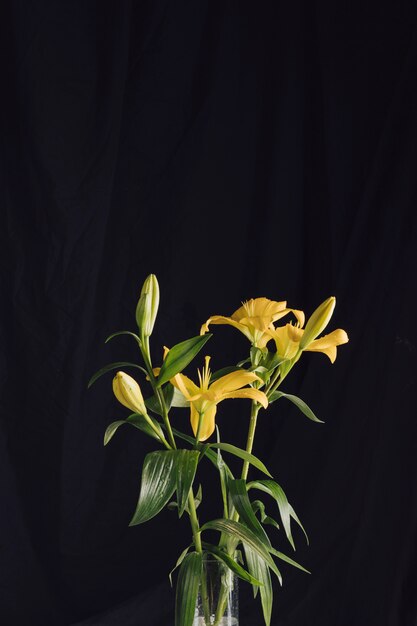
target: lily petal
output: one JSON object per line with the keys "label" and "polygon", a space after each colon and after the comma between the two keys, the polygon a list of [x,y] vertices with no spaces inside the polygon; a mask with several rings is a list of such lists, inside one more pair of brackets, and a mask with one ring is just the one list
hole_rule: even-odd
{"label": "lily petal", "polygon": [[234,391],[256,380],[260,380],[256,374],[242,370],[238,370],[225,375],[210,385],[210,391],[214,392],[215,396],[222,396],[224,392]]}
{"label": "lily petal", "polygon": [[[215,429],[215,417],[217,409],[216,405],[213,404],[206,409],[201,419],[201,423],[199,437],[199,441],[204,441],[211,436]],[[190,422],[195,436],[197,436],[200,415],[193,405],[191,405]]]}
{"label": "lily petal", "polygon": [[251,339],[251,334],[248,328],[244,326],[230,317],[216,315],[209,318],[201,327],[200,331],[200,335],[202,335],[209,331],[209,324],[224,324],[233,326],[243,333],[249,339]]}
{"label": "lily petal", "polygon": [[336,329],[336,330],[322,337],[311,342],[305,350],[308,351],[321,352],[327,355],[331,362],[334,363],[337,355],[336,346],[347,343],[349,340],[347,333],[342,329]]}
{"label": "lily petal", "polygon": [[258,402],[266,409],[268,405],[268,400],[266,395],[261,391],[254,388],[246,388],[222,394],[222,400],[228,399],[239,398],[248,398],[254,400]]}
{"label": "lily petal", "polygon": [[182,374],[176,374],[170,381],[172,385],[178,389],[185,397],[188,400],[194,399],[194,396],[200,396],[201,392],[200,388],[188,377]]}
{"label": "lily petal", "polygon": [[286,301],[279,302],[273,301],[264,297],[252,299],[247,301],[230,316],[236,321],[240,321],[244,318],[251,317],[268,317],[272,320],[274,315],[275,315],[286,308]]}

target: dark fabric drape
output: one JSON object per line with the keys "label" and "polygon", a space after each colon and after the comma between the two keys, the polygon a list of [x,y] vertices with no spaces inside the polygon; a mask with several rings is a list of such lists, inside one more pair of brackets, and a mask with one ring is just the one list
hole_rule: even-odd
{"label": "dark fabric drape", "polygon": [[[210,314],[231,314],[245,298],[261,296],[287,301],[309,313],[330,294],[338,297],[332,328],[344,327],[351,337],[332,367],[323,355],[307,354],[285,390],[299,394],[326,423],[310,423],[293,406],[277,403],[259,427],[255,450],[284,488],[309,533],[310,547],[296,529],[297,559],[312,572],[311,576],[283,565],[284,588],[276,587],[272,626],[415,626],[417,618],[416,373],[417,6],[415,2],[247,2],[243,1],[61,2],[13,0],[2,7],[1,187],[2,245],[0,486],[0,612],[2,625],[163,626],[173,623],[174,596],[167,574],[190,539],[187,523],[168,510],[141,527],[127,527],[138,497],[140,466],[152,444],[136,429],[122,428],[105,449],[102,433],[111,421],[127,416],[112,396],[109,374],[87,391],[90,375],[109,361],[136,359],[135,345],[126,337],[103,344],[110,332],[135,328],[134,311],[142,280],[153,271],[161,285],[161,308],[154,335],[155,361],[162,359],[162,349],[195,334]],[[243,359],[248,345],[231,328],[217,327],[209,344],[216,369]],[[235,401],[218,410],[222,439],[243,445],[246,430],[241,417],[245,405]],[[241,583],[241,626],[262,625],[260,605]],[[218,497],[207,483],[201,515],[213,515]],[[291,548],[278,538],[281,549],[291,555]],[[184,411],[177,423],[188,428]]]}

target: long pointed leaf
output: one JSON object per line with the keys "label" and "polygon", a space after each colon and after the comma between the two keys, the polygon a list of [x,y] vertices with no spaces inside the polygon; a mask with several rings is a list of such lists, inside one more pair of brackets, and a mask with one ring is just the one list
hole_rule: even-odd
{"label": "long pointed leaf", "polygon": [[185,509],[187,502],[189,493],[194,480],[199,458],[199,452],[196,450],[175,450],[177,477],[177,487],[178,515],[181,517]]}
{"label": "long pointed leaf", "polygon": [[[144,401],[147,408],[158,415],[162,416],[162,411],[159,400],[155,395],[154,395]],[[168,385],[163,389],[163,393],[167,410],[170,409],[174,391],[173,385]]]}
{"label": "long pointed leaf", "polygon": [[225,443],[211,443],[209,447],[217,448],[230,453],[248,462],[261,471],[265,474],[272,478],[272,476],[263,463],[255,456],[242,449],[231,444]]}
{"label": "long pointed leaf", "polygon": [[288,540],[295,551],[295,546],[291,530],[291,517],[298,523],[299,523],[304,532],[300,522],[296,516],[294,510],[288,501],[284,491],[275,481],[269,480],[261,480],[259,481],[253,481],[248,484],[248,489],[255,488],[269,494],[276,500],[285,532]]}
{"label": "long pointed leaf", "polygon": [[[174,428],[172,430],[174,435],[179,438],[187,442],[193,446],[195,445],[195,438],[192,437]],[[217,454],[212,450],[210,450],[210,446],[206,445],[204,453],[206,457],[217,467]],[[234,477],[230,469],[226,463],[224,463],[225,469],[229,477],[234,478]]]}
{"label": "long pointed leaf", "polygon": [[258,586],[262,585],[262,583],[254,577],[240,565],[228,554],[222,550],[217,546],[203,542],[203,546],[204,550],[208,552],[224,563],[240,578],[253,585]]}
{"label": "long pointed leaf", "polygon": [[192,626],[194,618],[196,603],[198,595],[198,591],[202,573],[202,558],[201,553],[193,552],[186,555],[181,565],[177,582],[176,595],[175,618],[175,626]]}
{"label": "long pointed leaf", "polygon": [[272,549],[271,552],[273,554],[278,558],[295,567],[306,573],[310,574],[312,573],[302,566],[297,562],[284,554],[278,550]]}
{"label": "long pointed leaf", "polygon": [[157,385],[160,386],[169,381],[174,376],[185,368],[194,358],[212,335],[210,334],[199,336],[197,336],[179,343],[172,347],[167,354],[164,360],[157,379]]}
{"label": "long pointed leaf", "polygon": [[113,339],[114,338],[123,335],[127,335],[131,336],[135,339],[139,346],[141,346],[141,341],[138,335],[130,331],[118,331],[114,333],[113,333],[106,338],[105,343],[107,343]]}
{"label": "long pointed leaf", "polygon": [[282,397],[283,397],[290,401],[307,417],[311,420],[318,423],[325,423],[319,419],[305,402],[300,398],[294,395],[288,394],[277,390],[271,394],[269,401],[272,402]]}
{"label": "long pointed leaf", "polygon": [[254,513],[260,511],[261,521],[264,525],[265,524],[273,525],[275,528],[279,529],[279,525],[276,521],[275,519],[270,516],[267,515],[265,510],[265,506],[263,502],[259,500],[256,500],[251,503]]}
{"label": "long pointed leaf", "polygon": [[147,374],[146,370],[140,366],[134,363],[122,361],[123,362],[115,362],[107,365],[102,368],[95,373],[90,379],[88,383],[87,388],[89,388],[102,376],[106,373],[110,371],[115,369],[119,369],[123,367],[133,367],[140,370],[146,374]]}
{"label": "long pointed leaf", "polygon": [[228,482],[229,493],[233,504],[241,519],[256,535],[268,548],[271,546],[269,538],[254,512],[247,493],[246,481],[242,479],[238,479]]}
{"label": "long pointed leaf", "polygon": [[270,626],[273,601],[273,592],[271,578],[269,568],[267,565],[257,553],[247,546],[245,546],[245,555],[251,575],[257,578],[262,582],[262,586],[258,587],[253,587],[254,593],[255,598],[259,589],[260,592],[264,619],[266,626]]}
{"label": "long pointed leaf", "polygon": [[149,436],[159,441],[158,437],[154,431],[142,415],[138,414],[132,414],[125,420],[118,420],[110,424],[107,428],[105,432],[104,439],[104,445],[107,445],[114,435],[117,430],[121,425],[128,424],[134,426],[140,430],[144,432]]}
{"label": "long pointed leaf", "polygon": [[242,524],[229,519],[220,518],[220,519],[209,521],[201,527],[201,531],[212,529],[228,534],[242,542],[245,547],[247,545],[259,554],[281,581],[281,575],[268,550],[268,549],[260,539],[248,528]]}
{"label": "long pointed leaf", "polygon": [[168,451],[158,451],[147,454],[145,458],[142,473],[142,477],[140,494],[137,506],[132,519],[129,525],[133,526],[147,521],[159,513],[169,501],[173,494],[176,487],[175,451],[170,450]]}
{"label": "long pointed leaf", "polygon": [[176,569],[180,566],[186,556],[188,552],[192,546],[192,544],[191,544],[185,548],[182,552],[178,558],[174,567],[170,572],[169,574],[169,578],[171,587],[173,586],[172,575]]}
{"label": "long pointed leaf", "polygon": [[306,539],[307,545],[309,545],[309,539],[306,531],[295,511],[291,504],[289,504],[290,510],[290,515],[296,522],[300,527],[302,530],[304,534]]}

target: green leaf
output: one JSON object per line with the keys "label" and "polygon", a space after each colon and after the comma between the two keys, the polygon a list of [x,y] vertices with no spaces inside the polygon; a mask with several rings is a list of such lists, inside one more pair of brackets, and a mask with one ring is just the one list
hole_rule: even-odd
{"label": "green leaf", "polygon": [[[227,484],[228,480],[228,476],[223,459],[221,454],[220,449],[217,449],[217,468],[219,472],[222,497],[223,503],[224,517],[227,518],[229,517],[228,507]],[[219,430],[216,424],[216,431],[218,443],[220,443],[220,435]]]}
{"label": "green leaf", "polygon": [[140,348],[141,346],[141,341],[138,335],[130,331],[119,331],[114,333],[113,333],[106,338],[105,343],[107,343],[117,336],[126,335],[132,336],[136,341],[138,344]]}
{"label": "green leaf", "polygon": [[262,524],[267,524],[272,525],[279,530],[279,525],[275,519],[267,515],[265,510],[265,506],[263,502],[259,500],[256,500],[251,503],[254,513],[259,512],[260,514]]}
{"label": "green leaf", "polygon": [[[149,436],[159,441],[158,437],[154,431],[142,415],[136,413],[131,415],[125,420],[119,420],[112,423],[108,426],[105,432],[104,439],[104,445],[107,445],[112,438],[116,431],[121,425],[125,424],[129,424],[135,427],[144,432]],[[157,428],[161,430],[158,423],[154,422]]]}
{"label": "green leaf", "polygon": [[280,485],[274,481],[270,480],[261,480],[259,481],[255,481],[248,483],[248,489],[255,488],[272,496],[276,500],[285,532],[288,540],[295,551],[295,546],[291,531],[291,517],[299,524],[305,534],[305,532],[292,506],[290,505],[284,492]]}
{"label": "green leaf", "polygon": [[247,492],[246,481],[242,479],[238,479],[234,480],[229,480],[228,484],[229,492],[233,505],[239,514],[239,516],[246,526],[252,530],[255,534],[267,547],[269,549],[271,545],[269,538],[261,524],[257,518],[252,508]]}
{"label": "green leaf", "polygon": [[251,361],[252,365],[256,367],[260,362],[262,358],[263,354],[263,351],[259,348],[255,346],[252,346],[250,350]]}
{"label": "green leaf", "polygon": [[232,454],[248,462],[268,476],[272,477],[270,473],[262,462],[255,456],[242,449],[231,444],[225,443],[210,443],[210,447],[219,449]]}
{"label": "green leaf", "polygon": [[172,575],[176,569],[180,566],[188,552],[192,545],[191,543],[190,545],[185,548],[178,558],[174,567],[170,572],[169,574],[169,578],[171,587],[173,586]]}
{"label": "green leaf", "polygon": [[269,401],[270,403],[282,397],[283,397],[290,401],[307,417],[311,420],[318,423],[325,423],[318,418],[308,406],[305,402],[298,397],[294,395],[284,393],[280,391],[276,391],[270,396]]}
{"label": "green leaf", "polygon": [[269,352],[268,353],[264,355],[260,363],[263,366],[271,372],[285,360],[284,358],[280,357],[277,353]]}
{"label": "green leaf", "polygon": [[[175,436],[189,443],[193,446],[195,445],[195,438],[185,434],[178,430],[173,428],[172,431]],[[204,453],[211,462],[217,467],[217,454],[206,445]],[[234,477],[229,467],[225,462],[224,465],[228,475],[233,479]]]}
{"label": "green leaf", "polygon": [[[144,401],[147,408],[158,415],[162,416],[162,412],[159,400],[157,396],[154,395]],[[170,409],[173,396],[174,392],[174,389],[172,385],[168,385],[162,390],[164,396],[166,405],[168,410]]]}
{"label": "green leaf", "polygon": [[266,626],[270,626],[273,600],[273,594],[272,583],[269,568],[260,556],[248,546],[244,546],[249,572],[253,576],[262,582],[262,586],[259,587],[253,586],[254,596],[255,598],[259,589],[260,592],[264,619]]}
{"label": "green leaf", "polygon": [[169,501],[175,491],[176,485],[175,450],[152,452],[146,455],[143,466],[140,494],[137,507],[129,526],[133,526],[147,521],[159,513]]}
{"label": "green leaf", "polygon": [[192,552],[185,556],[180,568],[177,584],[176,593],[175,620],[175,626],[192,626],[194,620],[195,608],[198,595],[198,591],[202,573],[202,553]]}
{"label": "green leaf", "polygon": [[311,572],[306,569],[298,563],[289,557],[275,549],[272,549],[271,552],[273,554],[278,558],[295,567],[306,573],[311,574]]}
{"label": "green leaf", "polygon": [[295,511],[291,504],[289,505],[290,509],[290,515],[296,522],[302,530],[304,534],[306,539],[307,545],[309,545],[309,539],[306,531]]}
{"label": "green leaf", "polygon": [[260,586],[262,583],[254,577],[240,565],[228,554],[222,550],[217,546],[203,542],[203,546],[204,550],[210,553],[216,558],[221,561],[240,578],[256,586]]}
{"label": "green leaf", "polygon": [[210,521],[206,523],[201,527],[201,531],[211,529],[220,531],[229,535],[243,543],[244,547],[248,546],[254,550],[267,564],[277,576],[280,580],[281,578],[280,573],[270,554],[267,546],[248,528],[242,524],[229,519],[220,518],[220,519]]}
{"label": "green leaf", "polygon": [[87,388],[90,388],[101,376],[110,371],[115,369],[119,369],[123,367],[133,367],[140,370],[146,374],[147,374],[146,370],[140,366],[134,363],[122,361],[123,362],[115,362],[107,365],[102,368],[95,373],[89,380]]}
{"label": "green leaf", "polygon": [[197,509],[201,503],[202,501],[202,488],[201,483],[198,488],[197,492],[195,496],[195,508]]}
{"label": "green leaf", "polygon": [[172,377],[183,370],[194,358],[212,335],[210,333],[202,336],[197,336],[174,345],[167,354],[164,360],[157,379],[157,383],[158,387],[169,381]]}
{"label": "green leaf", "polygon": [[251,371],[257,375],[263,382],[263,383],[267,383],[269,381],[270,375],[270,371],[266,368],[264,366],[258,365],[257,367],[253,368],[251,368]]}
{"label": "green leaf", "polygon": [[189,493],[194,480],[199,457],[199,450],[182,450],[176,450],[175,452],[177,475],[177,487],[178,515],[181,517],[185,509],[187,502]]}

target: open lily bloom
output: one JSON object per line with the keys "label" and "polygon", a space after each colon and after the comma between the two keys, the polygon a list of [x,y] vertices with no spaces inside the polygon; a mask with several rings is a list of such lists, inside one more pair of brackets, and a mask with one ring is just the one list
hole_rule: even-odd
{"label": "open lily bloom", "polygon": [[[294,358],[300,349],[300,343],[304,334],[304,329],[288,324],[269,332],[270,337],[275,341],[277,352],[282,358],[289,359]],[[348,335],[343,329],[337,329],[326,335],[314,340],[301,350],[306,351],[321,352],[327,355],[332,363],[336,360],[337,352],[337,346],[344,344],[348,342]]]}
{"label": "open lily bloom", "polygon": [[237,371],[229,373],[210,384],[211,373],[209,367],[210,356],[205,358],[205,365],[202,372],[198,371],[199,386],[183,374],[178,374],[170,381],[184,396],[190,404],[190,421],[195,436],[201,441],[208,439],[215,430],[215,417],[217,410],[217,404],[223,400],[235,398],[248,398],[258,402],[266,409],[268,405],[268,399],[262,391],[254,388],[245,386],[259,379],[256,374],[245,371]]}
{"label": "open lily bloom", "polygon": [[247,301],[229,317],[216,315],[209,318],[201,327],[200,334],[205,334],[209,329],[209,324],[226,324],[234,326],[248,338],[255,347],[264,348],[271,337],[269,335],[267,331],[274,328],[273,323],[290,313],[294,314],[300,326],[303,326],[305,317],[303,312],[295,309],[287,308],[287,301],[275,302],[263,297],[261,298],[251,299]]}

